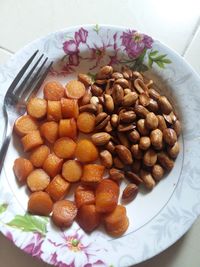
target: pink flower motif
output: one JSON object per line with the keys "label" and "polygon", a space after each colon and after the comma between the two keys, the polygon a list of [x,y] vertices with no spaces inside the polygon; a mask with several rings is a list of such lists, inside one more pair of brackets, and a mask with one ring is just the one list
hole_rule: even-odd
{"label": "pink flower motif", "polygon": [[69,57],[69,64],[74,66],[78,66],[80,62],[79,61],[79,57],[77,53],[73,53],[75,54],[71,54]]}
{"label": "pink flower motif", "polygon": [[128,30],[130,31],[126,32],[123,32],[122,37],[121,35],[122,43],[122,44],[125,48],[126,53],[127,51],[128,56],[132,58],[136,58],[141,55],[141,53],[145,50],[143,49],[148,49],[152,47],[153,40],[150,36],[143,34],[141,34],[133,30],[133,31]]}
{"label": "pink flower motif", "polygon": [[68,40],[70,41],[65,41],[63,44],[63,49],[65,53],[70,55],[71,54],[77,53],[79,52],[77,44],[74,40]]}
{"label": "pink flower motif", "polygon": [[88,31],[82,28],[80,28],[78,32],[75,32],[75,38],[74,36],[77,45],[79,46],[80,43],[86,43],[88,35]]}

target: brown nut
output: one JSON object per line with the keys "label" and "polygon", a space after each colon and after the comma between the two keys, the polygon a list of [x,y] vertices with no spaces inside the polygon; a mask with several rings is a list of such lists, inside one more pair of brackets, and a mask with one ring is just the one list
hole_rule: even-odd
{"label": "brown nut", "polygon": [[113,163],[115,167],[115,168],[119,169],[123,169],[125,166],[123,162],[118,158],[120,157],[114,157],[113,159]]}
{"label": "brown nut", "polygon": [[166,143],[171,146],[173,146],[177,140],[177,136],[175,131],[171,128],[168,128],[164,130],[163,133],[163,138]]}
{"label": "brown nut", "polygon": [[97,110],[96,106],[93,104],[87,104],[82,106],[79,108],[80,113],[81,112],[87,112],[95,114]]}
{"label": "brown nut", "polygon": [[127,94],[126,94],[123,99],[122,104],[122,106],[127,107],[133,106],[136,102],[138,98],[138,94],[134,92],[132,92]]}
{"label": "brown nut", "polygon": [[81,105],[83,105],[83,106],[90,103],[90,98],[91,100],[92,95],[90,91],[86,91],[86,92],[82,98],[81,101]]}
{"label": "brown nut", "polygon": [[118,79],[115,81],[115,84],[119,84],[122,88],[129,88],[129,83],[126,79],[122,78]]}
{"label": "brown nut", "polygon": [[146,188],[152,190],[155,186],[155,182],[150,172],[149,172],[145,170],[141,169],[140,174],[140,176],[142,179]]}
{"label": "brown nut", "polygon": [[171,147],[168,147],[167,152],[171,158],[176,158],[178,155],[180,151],[180,147],[178,142],[174,142],[176,143]]}
{"label": "brown nut", "polygon": [[149,96],[145,93],[141,93],[139,96],[139,102],[142,106],[147,107],[149,105],[150,101],[150,100]]}
{"label": "brown nut", "polygon": [[158,121],[158,129],[159,129],[163,132],[167,127],[164,117],[161,115],[157,115]]}
{"label": "brown nut", "polygon": [[102,146],[108,143],[111,137],[110,134],[109,134],[105,132],[98,132],[100,133],[96,133],[91,136],[92,142],[97,146]]}
{"label": "brown nut", "polygon": [[111,141],[109,141],[106,145],[105,147],[112,155],[115,154],[115,146],[113,142]]}
{"label": "brown nut", "polygon": [[120,117],[116,114],[112,114],[111,118],[110,122],[111,120],[111,124],[114,128],[118,126],[119,118]]}
{"label": "brown nut", "polygon": [[137,185],[136,185],[132,183],[132,184],[127,185],[125,189],[123,191],[122,196],[122,200],[127,203],[128,202],[129,202],[133,201],[136,197],[138,193],[138,189]]}
{"label": "brown nut", "polygon": [[157,113],[159,109],[159,107],[157,101],[153,100],[155,99],[150,98],[149,105],[147,107],[148,110],[152,112]]}
{"label": "brown nut", "polygon": [[100,113],[96,116],[95,123],[95,129],[97,130],[101,130],[105,128],[108,123],[109,119],[110,121],[110,116],[106,114],[108,113],[103,112],[101,113]]}
{"label": "brown nut", "polygon": [[158,104],[162,112],[162,113],[167,114],[169,114],[172,110],[173,109],[172,106],[169,101],[165,96],[160,96],[158,99]]}
{"label": "brown nut", "polygon": [[155,164],[152,168],[152,174],[153,178],[157,181],[159,181],[163,178],[164,174],[164,170],[162,166],[158,164]]}
{"label": "brown nut", "polygon": [[121,144],[127,147],[128,149],[130,146],[130,144],[126,134],[121,132],[117,132],[117,136]]}
{"label": "brown nut", "polygon": [[96,79],[95,82],[95,84],[99,85],[103,85],[107,84],[107,79]]}
{"label": "brown nut", "polygon": [[114,102],[115,105],[121,105],[124,97],[124,91],[122,87],[118,84],[115,84],[113,88],[112,95]]}
{"label": "brown nut", "polygon": [[103,112],[103,105],[101,104],[97,104],[96,109],[97,107],[97,112],[96,113],[98,114]]}
{"label": "brown nut", "polygon": [[133,146],[132,144],[131,151],[132,153],[134,158],[140,160],[138,159],[142,159],[143,155],[143,151],[140,149],[138,144],[134,144]]}
{"label": "brown nut", "polygon": [[105,102],[104,107],[105,105],[105,107],[108,112],[108,113],[112,113],[114,109],[114,102],[112,96],[107,94],[104,94]]}
{"label": "brown nut", "polygon": [[146,150],[150,147],[151,143],[150,138],[146,136],[144,136],[140,138],[139,144],[139,148],[143,150]]}
{"label": "brown nut", "polygon": [[137,122],[137,129],[142,136],[146,136],[149,135],[149,129],[147,129],[147,127],[145,125],[145,119],[139,119]]}
{"label": "brown nut", "polygon": [[139,116],[140,118],[144,118],[142,119],[146,118],[146,117],[149,112],[146,108],[141,105],[136,105],[134,109],[134,110],[138,117]]}
{"label": "brown nut", "polygon": [[107,150],[102,150],[104,151],[101,151],[99,155],[100,155],[100,157],[102,165],[103,165],[107,168],[111,168],[113,163],[113,161],[111,153]]}
{"label": "brown nut", "polygon": [[132,155],[130,150],[126,147],[122,145],[117,145],[115,148],[117,154],[123,163],[128,165],[132,163],[133,161]]}
{"label": "brown nut", "polygon": [[150,148],[150,149],[145,152],[143,159],[143,163],[147,166],[151,167],[151,166],[155,165],[155,164],[157,160],[157,154],[154,150]]}
{"label": "brown nut", "polygon": [[88,75],[86,74],[79,73],[78,76],[78,80],[84,84],[84,85],[88,87],[88,86],[92,84],[93,82],[92,78]]}
{"label": "brown nut", "polygon": [[103,90],[98,86],[94,84],[91,86],[91,91],[92,95],[97,96],[97,97],[102,95],[103,94]]}
{"label": "brown nut", "polygon": [[176,133],[176,134],[178,137],[181,133],[181,124],[179,120],[177,120],[173,123],[172,127]]}
{"label": "brown nut", "polygon": [[92,96],[90,100],[90,104],[92,104],[96,106],[96,108],[99,103],[99,101],[98,97],[94,96]]}
{"label": "brown nut", "polygon": [[136,173],[129,171],[127,171],[126,174],[126,176],[128,179],[129,180],[135,184],[138,185],[142,183],[143,183],[143,181]]}
{"label": "brown nut", "polygon": [[135,159],[133,163],[132,164],[132,171],[135,173],[139,173],[140,170],[142,165],[142,161],[140,160]]}
{"label": "brown nut", "polygon": [[132,130],[136,128],[136,125],[131,123],[129,124],[119,124],[117,129],[118,129],[119,132],[127,132]]}
{"label": "brown nut", "polygon": [[145,125],[148,129],[153,130],[157,128],[158,126],[158,119],[156,115],[152,112],[151,112],[147,114],[146,117],[145,121]]}
{"label": "brown nut", "polygon": [[139,132],[135,129],[129,133],[128,137],[131,142],[135,144],[136,142],[137,144],[140,139],[140,135]]}
{"label": "brown nut", "polygon": [[159,152],[157,156],[158,156],[158,161],[162,167],[166,169],[168,171],[170,171],[174,166],[174,161],[171,159],[169,157],[165,152]]}
{"label": "brown nut", "polygon": [[129,123],[133,122],[136,118],[136,113],[133,111],[124,111],[126,112],[121,112],[120,115],[120,121],[124,123]]}
{"label": "brown nut", "polygon": [[148,94],[148,88],[145,84],[144,81],[138,78],[139,79],[135,79],[134,84],[135,89],[141,94],[144,93]]}
{"label": "brown nut", "polygon": [[117,79],[115,80],[123,78],[123,74],[119,72],[113,72],[112,74],[112,78]]}
{"label": "brown nut", "polygon": [[99,79],[105,79],[110,78],[113,72],[113,70],[112,66],[107,66],[109,65],[102,67],[97,74],[96,78]]}
{"label": "brown nut", "polygon": [[127,88],[125,88],[124,91],[124,95],[128,95],[127,94],[132,92],[131,89]]}
{"label": "brown nut", "polygon": [[148,90],[149,94],[149,95],[152,99],[157,100],[159,100],[157,99],[161,96],[160,95],[155,89],[151,88]]}
{"label": "brown nut", "polygon": [[105,128],[104,129],[106,132],[111,133],[113,130],[113,128],[109,120]]}
{"label": "brown nut", "polygon": [[158,150],[162,149],[163,147],[163,134],[161,130],[160,129],[156,129],[152,131],[151,130],[150,137],[151,143],[154,148]]}
{"label": "brown nut", "polygon": [[110,178],[113,180],[118,182],[124,179],[125,177],[124,172],[115,168],[111,168],[109,171]]}

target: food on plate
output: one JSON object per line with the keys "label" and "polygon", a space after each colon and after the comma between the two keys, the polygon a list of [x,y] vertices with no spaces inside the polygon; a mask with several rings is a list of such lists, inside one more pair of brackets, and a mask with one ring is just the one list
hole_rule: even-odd
{"label": "food on plate", "polygon": [[[43,90],[44,98],[32,97],[27,104],[27,113],[16,120],[14,130],[20,138],[25,152],[30,152],[26,158],[20,157],[15,160],[13,168],[16,178],[19,182],[26,183],[30,190],[30,194],[27,208],[29,212],[36,215],[49,216],[57,227],[70,227],[75,219],[82,229],[89,233],[94,231],[102,222],[107,233],[114,237],[119,237],[125,233],[129,225],[129,219],[124,205],[132,202],[140,191],[140,187],[144,187],[150,192],[165,175],[172,170],[180,150],[179,137],[181,133],[181,124],[172,104],[166,96],[158,91],[152,80],[147,79],[143,74],[123,66],[121,71],[114,70],[112,66],[103,66],[98,72],[93,80],[90,75],[80,73],[77,80],[68,81],[65,86],[55,80],[46,83]],[[120,186],[126,178],[128,183],[124,188],[120,198],[123,205],[119,204]],[[70,200],[72,194],[74,201]]]}

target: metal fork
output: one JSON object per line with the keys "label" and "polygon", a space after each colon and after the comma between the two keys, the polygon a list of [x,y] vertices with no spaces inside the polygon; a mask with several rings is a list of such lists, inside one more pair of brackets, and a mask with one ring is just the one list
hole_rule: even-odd
{"label": "metal fork", "polygon": [[36,94],[46,77],[53,63],[52,61],[45,67],[48,57],[44,58],[44,53],[39,57],[32,67],[31,66],[39,51],[38,49],[28,60],[19,72],[13,81],[8,89],[6,94],[4,98],[3,107],[3,112],[5,119],[5,126],[3,136],[3,143],[0,150],[0,175],[4,160],[11,138],[12,129],[15,121],[18,117],[25,113],[26,109],[26,105],[27,101],[31,98],[31,96]]}

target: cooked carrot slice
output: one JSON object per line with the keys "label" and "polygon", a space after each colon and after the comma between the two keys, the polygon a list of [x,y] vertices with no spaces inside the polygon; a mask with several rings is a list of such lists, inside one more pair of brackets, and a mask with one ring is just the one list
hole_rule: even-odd
{"label": "cooked carrot slice", "polygon": [[15,175],[17,178],[19,182],[25,182],[27,177],[28,177],[28,176],[33,170],[34,169],[32,163],[27,159],[20,157],[21,158],[17,158],[14,162],[13,170],[14,170]]}
{"label": "cooked carrot slice", "polygon": [[68,82],[66,86],[65,92],[66,92],[67,97],[75,99],[79,99],[82,98],[85,93],[86,89],[85,90],[85,85],[81,82],[76,80],[72,80]]}
{"label": "cooked carrot slice", "polygon": [[77,126],[80,131],[84,133],[90,133],[94,130],[95,126],[95,118],[94,114],[92,114],[88,112],[82,112],[78,117],[77,122]]}
{"label": "cooked carrot slice", "polygon": [[62,170],[62,176],[69,182],[75,182],[79,181],[82,175],[82,167],[80,163],[75,160],[70,160],[66,161],[63,165]]}
{"label": "cooked carrot slice", "polygon": [[70,138],[66,137],[62,137],[55,142],[53,150],[54,150],[54,152],[58,157],[66,159],[72,158],[74,155],[76,147],[76,143]]}
{"label": "cooked carrot slice", "polygon": [[91,232],[96,228],[99,226],[100,222],[100,215],[96,210],[96,209],[95,205],[91,204],[92,205],[83,205],[78,211],[77,216],[77,220],[82,229],[87,232]]}
{"label": "cooked carrot slice", "polygon": [[54,101],[59,100],[64,96],[64,87],[59,82],[55,81],[49,81],[51,82],[47,82],[44,87],[44,97],[45,99]]}
{"label": "cooked carrot slice", "polygon": [[33,117],[33,118],[40,119],[45,117],[47,112],[47,101],[44,99],[33,97],[35,98],[31,98],[27,104],[27,113]]}
{"label": "cooked carrot slice", "polygon": [[91,162],[97,160],[98,156],[98,151],[97,149],[91,141],[86,139],[82,139],[77,142],[77,146],[76,148],[75,155],[79,161],[84,163]]}
{"label": "cooked carrot slice", "polygon": [[50,182],[50,178],[48,174],[42,169],[35,169],[28,175],[27,180],[27,184],[29,188],[32,192],[37,191],[41,191],[45,189],[48,185]]}
{"label": "cooked carrot slice", "polygon": [[88,164],[83,166],[83,174],[81,178],[81,180],[84,184],[93,185],[97,184],[98,183],[102,180],[105,168],[103,165],[93,164]]}
{"label": "cooked carrot slice", "polygon": [[106,229],[107,233],[112,236],[114,237],[118,237],[124,234],[128,228],[129,224],[129,220],[127,216],[122,220],[122,221],[120,226],[117,228],[112,229],[110,230]]}
{"label": "cooked carrot slice", "polygon": [[47,187],[45,191],[47,192],[54,201],[57,201],[65,197],[68,192],[70,188],[70,183],[63,179],[61,175],[56,175]]}
{"label": "cooked carrot slice", "polygon": [[54,154],[49,154],[43,165],[43,168],[46,173],[48,173],[49,176],[53,178],[54,177],[61,172],[63,161],[64,160],[58,157]]}
{"label": "cooked carrot slice", "polygon": [[26,135],[21,139],[23,146],[25,152],[29,151],[43,144],[43,140],[42,139],[39,131],[37,130],[31,132]]}
{"label": "cooked carrot slice", "polygon": [[30,155],[29,158],[32,164],[36,167],[42,167],[43,164],[46,159],[50,153],[50,151],[49,147],[45,145],[42,145],[38,147],[33,150]]}
{"label": "cooked carrot slice", "polygon": [[59,123],[59,137],[69,137],[73,139],[75,139],[77,136],[77,127],[76,122],[74,118],[70,118],[72,119],[61,119]]}
{"label": "cooked carrot slice", "polygon": [[29,115],[24,115],[20,117],[15,121],[14,128],[15,132],[20,136],[23,136],[33,131],[38,129],[38,122],[33,118]]}
{"label": "cooked carrot slice", "polygon": [[53,121],[49,122],[46,122],[41,125],[40,130],[41,134],[49,143],[53,143],[57,140],[58,136],[58,123],[57,123]]}
{"label": "cooked carrot slice", "polygon": [[53,207],[53,203],[50,197],[46,192],[40,191],[39,192],[35,192],[31,194],[28,203],[28,211],[33,214],[37,215],[48,216],[51,212]]}
{"label": "cooked carrot slice", "polygon": [[77,208],[80,208],[82,205],[87,204],[95,204],[95,198],[94,189],[93,191],[90,187],[82,185],[80,185],[76,188],[75,193],[75,200]]}
{"label": "cooked carrot slice", "polygon": [[79,114],[79,110],[78,103],[76,99],[71,99],[63,98],[61,99],[61,103],[62,117],[65,118],[77,118]]}
{"label": "cooked carrot slice", "polygon": [[59,101],[52,101],[48,100],[47,105],[47,120],[50,121],[59,121],[62,117],[61,106],[61,102]]}
{"label": "cooked carrot slice", "polygon": [[59,227],[69,227],[73,222],[77,214],[77,209],[75,205],[72,201],[68,200],[62,200],[58,201],[54,204],[53,209],[52,219],[55,224]]}
{"label": "cooked carrot slice", "polygon": [[119,194],[119,186],[113,181],[109,179],[103,179],[98,185],[96,191],[96,208],[98,212],[102,213],[111,212],[116,208],[118,200]]}

